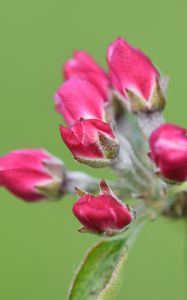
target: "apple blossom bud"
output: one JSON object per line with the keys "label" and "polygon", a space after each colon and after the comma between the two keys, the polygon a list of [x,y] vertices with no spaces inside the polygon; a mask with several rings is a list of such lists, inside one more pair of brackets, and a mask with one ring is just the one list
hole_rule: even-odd
{"label": "apple blossom bud", "polygon": [[176,125],[165,123],[155,130],[152,134],[149,140],[150,147],[150,151],[149,155],[156,165],[158,169],[158,173],[168,180],[175,181],[179,181],[179,182],[187,180],[187,130]]}
{"label": "apple blossom bud", "polygon": [[95,118],[100,119],[104,121],[105,119],[105,111],[104,109],[105,103],[104,99],[100,93],[95,86],[91,83],[85,80],[72,78],[64,83],[62,85],[59,89],[55,95],[56,108],[57,112],[62,114],[67,124],[71,126],[78,120],[81,118],[87,119],[91,118]]}
{"label": "apple blossom bud", "polygon": [[126,205],[119,201],[116,197],[111,191],[105,181],[101,181],[100,185],[101,189],[101,192],[99,196],[94,196],[90,194],[87,194],[77,188],[76,193],[81,196],[78,201],[74,204],[73,209],[74,214],[83,226],[79,231],[82,232],[89,232],[102,235],[111,236],[115,235],[127,229],[132,222],[135,216],[134,211]]}
{"label": "apple blossom bud", "polygon": [[165,101],[162,90],[161,90],[160,77],[159,73],[147,56],[142,52],[138,49],[134,48],[121,38],[118,38],[109,46],[107,56],[110,69],[110,77],[112,84],[114,88],[124,100],[124,101],[131,112],[140,112],[160,110],[164,108],[165,104]]}
{"label": "apple blossom bud", "polygon": [[81,120],[76,122],[71,128],[67,128],[63,126],[60,126],[60,130],[62,138],[64,142],[72,153],[75,159],[81,162],[89,165],[93,167],[102,167],[109,164],[110,160],[116,157],[119,150],[119,146],[117,142],[114,134],[111,128],[108,124],[96,119],[91,119],[87,120]]}
{"label": "apple blossom bud", "polygon": [[65,80],[67,80],[71,78],[81,78],[86,80],[93,84],[100,92],[102,95],[104,100],[107,101],[109,97],[109,80],[106,74],[103,69],[99,66],[89,54],[83,51],[75,51],[72,59],[69,60],[65,63],[64,68],[64,76]]}
{"label": "apple blossom bud", "polygon": [[42,149],[23,149],[19,150],[16,150],[9,153],[4,156],[0,157],[0,185],[4,187],[18,197],[30,202],[44,199],[49,198],[59,198],[62,194],[62,190],[64,179],[64,170],[62,162],[58,159],[46,151]]}

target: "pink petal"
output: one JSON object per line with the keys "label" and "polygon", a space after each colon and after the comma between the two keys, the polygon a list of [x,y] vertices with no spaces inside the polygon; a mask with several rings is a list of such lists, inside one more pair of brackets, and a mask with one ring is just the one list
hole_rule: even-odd
{"label": "pink petal", "polygon": [[159,78],[159,73],[150,60],[145,54],[138,49],[134,48],[121,38],[119,38],[111,44],[108,49],[107,56],[110,69],[110,75],[113,86],[121,93],[127,98],[126,90],[129,90],[148,101],[151,98],[155,84],[156,78]]}
{"label": "pink petal", "polygon": [[81,51],[75,51],[73,58],[66,62],[64,66],[64,76],[65,80],[67,80],[71,78],[81,78],[86,80],[93,84],[99,91],[106,102],[109,96],[109,80],[107,76],[104,71],[87,52]]}
{"label": "pink petal", "polygon": [[85,118],[86,119],[91,118],[95,118],[99,119],[104,120],[104,113],[105,115],[104,107],[104,99],[98,91],[92,84],[85,80],[81,79],[70,79],[63,84],[60,88],[55,95],[56,106],[56,110],[63,115],[65,120],[68,125],[72,125],[81,118]]}
{"label": "pink petal", "polygon": [[114,138],[114,135],[109,125],[99,120],[93,119],[89,120],[82,120],[78,121],[70,128],[66,128],[62,126],[60,126],[60,130],[62,138],[69,149],[76,158],[82,157],[89,158],[103,158],[103,154],[99,146],[98,132],[106,134],[109,138]]}

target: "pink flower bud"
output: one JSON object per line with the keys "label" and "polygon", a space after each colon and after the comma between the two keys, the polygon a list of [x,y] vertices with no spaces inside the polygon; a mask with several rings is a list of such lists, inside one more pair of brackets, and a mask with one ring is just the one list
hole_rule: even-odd
{"label": "pink flower bud", "polygon": [[[95,196],[88,194],[81,196],[78,201],[74,204],[73,209],[74,214],[84,227],[79,230],[82,232],[86,232],[86,231],[98,234],[104,234],[102,235],[112,236],[125,230],[126,230],[133,220],[134,218],[134,214],[132,210],[126,205],[121,202],[116,198],[107,185],[105,181],[101,181],[100,186],[101,184],[101,192],[99,196]],[[102,190],[102,186],[104,186],[104,190]]]}
{"label": "pink flower bud", "polygon": [[163,124],[153,132],[151,136],[149,141],[151,153],[150,151],[150,157],[155,163],[158,168],[161,175],[170,180],[175,181],[183,181],[187,180],[187,134],[186,136],[187,130],[178,126],[170,124]]}
{"label": "pink flower bud", "polygon": [[157,70],[147,56],[142,52],[138,49],[134,48],[121,38],[118,38],[109,46],[107,56],[110,69],[110,78],[113,86],[123,97],[126,101],[132,111],[152,109],[153,110],[162,106],[164,101],[163,96],[160,89],[159,82],[160,77]]}
{"label": "pink flower bud", "polygon": [[66,62],[64,66],[64,76],[65,80],[72,78],[81,78],[86,80],[95,85],[102,95],[103,98],[106,102],[109,97],[109,81],[107,76],[103,69],[99,66],[89,54],[83,51],[75,51],[74,54],[73,58]]}
{"label": "pink flower bud", "polygon": [[78,119],[82,118],[86,119],[93,118],[104,120],[105,116],[104,106],[105,104],[104,100],[102,96],[94,85],[87,81],[82,79],[77,79],[73,78],[65,82],[60,88],[55,95],[56,108],[57,112],[61,113],[65,120],[68,125],[73,125]]}
{"label": "pink flower bud", "polygon": [[27,201],[37,201],[46,198],[54,197],[56,198],[60,196],[62,192],[62,185],[64,178],[64,174],[62,162],[44,150],[40,149],[24,149],[13,151],[0,158],[0,185],[6,188],[11,192],[18,197],[23,199]]}
{"label": "pink flower bud", "polygon": [[60,126],[60,130],[62,138],[69,149],[72,153],[75,159],[81,162],[92,166],[99,167],[107,164],[109,160],[116,156],[118,152],[119,148],[113,132],[108,124],[96,119],[90,119],[88,120],[81,120],[76,122],[71,128],[67,128],[63,126]]}

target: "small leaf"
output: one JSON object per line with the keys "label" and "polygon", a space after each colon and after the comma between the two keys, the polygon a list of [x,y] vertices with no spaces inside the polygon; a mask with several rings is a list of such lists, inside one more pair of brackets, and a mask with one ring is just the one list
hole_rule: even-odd
{"label": "small leaf", "polygon": [[69,295],[68,300],[97,300],[114,299],[114,295],[118,292],[119,284],[120,280],[119,280],[122,267],[127,255],[127,250],[125,246],[125,240],[120,239],[122,240],[102,241],[92,248],[87,255],[76,276],[71,288]]}

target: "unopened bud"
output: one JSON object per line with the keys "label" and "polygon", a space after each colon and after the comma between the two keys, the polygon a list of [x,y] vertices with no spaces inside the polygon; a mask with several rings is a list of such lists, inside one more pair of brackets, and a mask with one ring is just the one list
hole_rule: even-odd
{"label": "unopened bud", "polygon": [[80,162],[88,165],[92,167],[100,167],[107,166],[110,162],[111,159],[115,158],[118,154],[119,150],[119,146],[117,142],[116,138],[110,126],[106,123],[96,119],[91,119],[87,120],[81,120],[75,123],[71,128],[66,128],[60,125],[61,136],[67,146],[72,153],[75,159]]}
{"label": "unopened bud", "polygon": [[73,212],[83,226],[80,230],[80,232],[89,232],[97,234],[109,236],[113,236],[117,234],[122,232],[128,228],[132,222],[135,216],[134,211],[126,205],[117,199],[110,189],[105,181],[101,181],[100,185],[101,191],[100,196],[94,196],[90,194],[83,193],[78,192],[78,195],[81,196],[78,201],[74,204],[73,208]]}
{"label": "unopened bud", "polygon": [[164,93],[162,87],[160,76],[158,71],[148,57],[142,52],[138,49],[134,48],[124,40],[121,38],[119,38],[111,44],[108,49],[108,62],[110,69],[110,75],[112,84],[114,89],[119,93],[120,97],[126,105],[129,110],[134,113],[141,112],[148,112],[159,111],[163,109],[165,105],[165,100]]}
{"label": "unopened bud", "polygon": [[18,197],[30,202],[50,198],[58,198],[63,195],[64,169],[62,162],[57,158],[52,155],[46,151],[42,149],[22,149],[20,150],[13,151],[0,158],[0,185],[5,187],[11,192]]}

